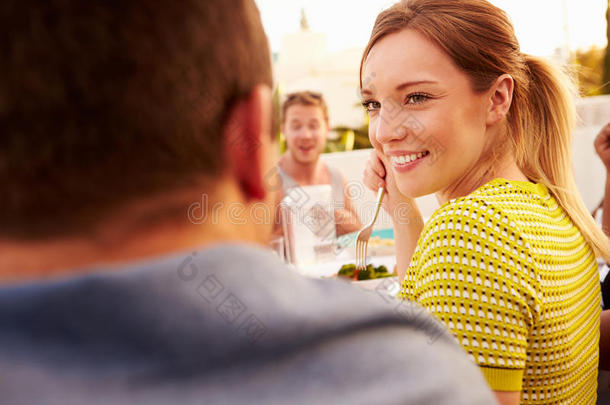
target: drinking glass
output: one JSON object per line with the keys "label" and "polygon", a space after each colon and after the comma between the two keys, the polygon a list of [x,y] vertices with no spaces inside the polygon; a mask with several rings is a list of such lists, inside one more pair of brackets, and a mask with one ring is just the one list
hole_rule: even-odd
{"label": "drinking glass", "polygon": [[275,238],[270,241],[269,245],[271,249],[283,263],[287,263],[286,256],[284,238],[285,237],[280,236]]}

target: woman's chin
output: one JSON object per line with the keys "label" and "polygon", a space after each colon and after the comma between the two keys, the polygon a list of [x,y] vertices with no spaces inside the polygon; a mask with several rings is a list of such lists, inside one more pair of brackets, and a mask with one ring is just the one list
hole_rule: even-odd
{"label": "woman's chin", "polygon": [[408,182],[398,182],[397,187],[401,194],[406,197],[414,199],[435,192],[432,190],[428,190],[428,188],[410,181]]}

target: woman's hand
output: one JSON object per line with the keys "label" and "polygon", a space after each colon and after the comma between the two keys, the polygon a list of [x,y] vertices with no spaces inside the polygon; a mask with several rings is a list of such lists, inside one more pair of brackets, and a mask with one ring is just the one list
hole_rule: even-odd
{"label": "woman's hand", "polygon": [[606,168],[607,172],[610,172],[610,123],[607,123],[602,129],[597,136],[594,142],[594,145],[596,152],[602,161]]}
{"label": "woman's hand", "polygon": [[377,191],[379,187],[384,187],[386,191],[382,205],[384,209],[390,216],[394,222],[401,219],[405,214],[409,212],[411,208],[416,207],[414,199],[404,196],[398,189],[391,170],[385,170],[390,164],[382,154],[375,149],[373,149],[366,164],[365,170],[363,174],[363,182],[365,186],[375,192]]}
{"label": "woman's hand", "polygon": [[393,223],[396,252],[397,274],[400,283],[404,278],[423,227],[423,220],[414,199],[404,196],[397,188],[392,171],[387,169],[390,164],[381,153],[374,149],[369,156],[363,176],[363,183],[373,191],[377,191],[379,187],[383,186],[387,192],[382,205],[391,218]]}

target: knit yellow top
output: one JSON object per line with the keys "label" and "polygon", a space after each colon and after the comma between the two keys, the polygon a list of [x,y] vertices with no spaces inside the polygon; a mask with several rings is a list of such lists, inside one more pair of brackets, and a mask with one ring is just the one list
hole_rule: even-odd
{"label": "knit yellow top", "polygon": [[417,301],[444,322],[473,360],[478,364],[492,389],[502,391],[522,391],[521,404],[592,404],[596,402],[600,306],[600,288],[595,255],[578,230],[544,185],[525,182],[495,179],[465,197],[448,201],[435,212],[423,229],[400,292],[399,297]]}

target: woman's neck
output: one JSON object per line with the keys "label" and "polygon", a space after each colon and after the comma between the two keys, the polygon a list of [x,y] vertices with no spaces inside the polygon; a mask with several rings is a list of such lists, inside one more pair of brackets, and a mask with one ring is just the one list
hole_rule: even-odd
{"label": "woman's neck", "polygon": [[497,161],[491,165],[476,167],[469,171],[457,181],[453,184],[445,189],[436,193],[437,200],[440,206],[450,200],[466,196],[485,184],[497,178],[501,178],[514,181],[530,181],[524,174],[518,166],[515,160],[512,157],[499,162]]}

